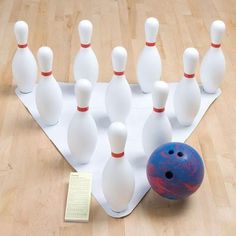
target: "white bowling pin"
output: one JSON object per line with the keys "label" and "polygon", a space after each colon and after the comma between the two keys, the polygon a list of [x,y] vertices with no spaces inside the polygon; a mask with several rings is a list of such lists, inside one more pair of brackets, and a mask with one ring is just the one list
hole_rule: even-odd
{"label": "white bowling pin", "polygon": [[32,91],[34,87],[37,77],[37,64],[35,59],[31,51],[28,47],[27,41],[28,39],[28,26],[26,22],[22,21],[18,21],[15,23],[14,30],[15,34],[18,45],[18,47],[13,58],[12,65],[13,78],[16,82],[17,86],[22,93],[28,93]]}
{"label": "white bowling pin", "polygon": [[195,79],[195,73],[197,64],[199,59],[199,55],[198,51],[194,48],[188,48],[184,51],[183,58],[184,72],[184,76],[178,84],[175,91],[174,98],[174,108],[176,117],[179,123],[184,126],[188,126],[192,124],[199,110],[201,102],[201,93],[197,82]]}
{"label": "white bowling pin", "polygon": [[81,46],[80,49],[75,58],[73,70],[74,72],[74,79],[77,81],[82,78],[86,78],[92,83],[93,87],[98,79],[99,69],[99,67],[98,62],[95,54],[91,46],[91,39],[92,35],[93,27],[92,23],[88,20],[82,20],[79,24],[78,28],[80,39]]}
{"label": "white bowling pin", "polygon": [[124,123],[126,120],[130,112],[131,108],[132,99],[132,95],[130,87],[126,79],[125,73],[125,69],[127,61],[127,52],[125,48],[118,46],[120,47],[115,47],[112,52],[112,56],[113,76],[107,88],[105,101],[107,113],[112,123],[113,122],[118,121]]}
{"label": "white bowling pin", "polygon": [[103,192],[108,204],[114,212],[119,212],[124,211],[127,207],[133,195],[135,186],[135,182],[133,170],[131,166],[125,156],[124,151],[126,141],[127,137],[127,132],[126,128],[123,123],[119,122],[115,122],[110,125],[108,133],[111,149],[111,158],[109,158],[104,168],[102,178],[102,186]]}
{"label": "white bowling pin", "polygon": [[40,115],[46,125],[55,125],[59,120],[61,115],[63,103],[62,91],[56,80],[53,75],[52,70],[53,58],[53,54],[52,50],[48,47],[41,47],[38,51],[38,61],[41,72],[41,76],[38,85],[36,89],[35,99],[37,108]]}
{"label": "white bowling pin", "polygon": [[160,55],[158,50],[156,46],[156,39],[159,27],[159,23],[157,19],[153,17],[151,17],[146,20],[145,25],[145,35],[146,43],[138,59],[137,68],[137,79],[142,91],[145,93],[149,93],[152,91],[152,87],[154,82],[160,80],[162,68]]}
{"label": "white bowling pin", "polygon": [[204,90],[208,93],[215,93],[219,88],[222,81],[224,77],[225,71],[225,58],[223,52],[221,48],[221,42],[223,35],[225,31],[225,25],[223,21],[217,20],[212,23],[211,28],[211,46],[208,50],[203,58],[201,65],[200,72],[200,77]]}
{"label": "white bowling pin", "polygon": [[68,131],[67,138],[68,145],[71,152],[72,156],[77,164],[85,164],[89,162],[91,157],[95,150],[97,141],[97,129],[96,124],[92,116],[89,111],[89,103],[91,95],[92,90],[92,86],[89,80],[85,79],[81,79],[76,82],[75,87],[75,95],[77,102],[77,111],[74,115],[69,125]]}
{"label": "white bowling pin", "polygon": [[153,111],[148,118],[145,123],[143,129],[142,138],[143,146],[145,154],[149,157],[155,149],[161,145],[172,141],[172,128],[169,120],[165,112],[165,106],[169,91],[168,85],[166,82],[162,81],[158,81],[154,83],[153,88],[152,94],[153,106]]}

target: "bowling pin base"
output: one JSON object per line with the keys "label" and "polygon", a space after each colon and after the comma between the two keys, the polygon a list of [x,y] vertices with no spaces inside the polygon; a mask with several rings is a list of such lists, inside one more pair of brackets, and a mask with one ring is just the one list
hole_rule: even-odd
{"label": "bowling pin base", "polygon": [[72,154],[71,157],[71,164],[74,166],[86,166],[90,161],[90,157],[89,160],[83,161],[78,161],[74,159],[78,159],[80,158],[76,157],[77,156]]}
{"label": "bowling pin base", "polygon": [[144,91],[140,88],[143,94],[150,94],[152,92],[150,91]]}
{"label": "bowling pin base", "polygon": [[46,122],[46,121],[42,119],[45,125],[49,126],[53,126],[57,124],[58,124],[59,121],[53,122]]}
{"label": "bowling pin base", "polygon": [[184,127],[188,127],[192,125],[194,123],[192,122],[182,122],[178,121],[179,124]]}
{"label": "bowling pin base", "polygon": [[88,161],[76,162],[76,165],[85,165],[89,163],[90,161],[89,159]]}
{"label": "bowling pin base", "polygon": [[126,211],[128,207],[125,208],[120,210],[116,209],[112,209],[111,207],[111,210],[115,213],[120,213],[125,211],[125,209]]}
{"label": "bowling pin base", "polygon": [[23,94],[27,94],[32,92],[33,90],[34,89],[25,91],[18,88],[21,93]]}
{"label": "bowling pin base", "polygon": [[208,94],[216,94],[217,93],[219,89],[214,90],[210,90],[203,88],[204,92]]}

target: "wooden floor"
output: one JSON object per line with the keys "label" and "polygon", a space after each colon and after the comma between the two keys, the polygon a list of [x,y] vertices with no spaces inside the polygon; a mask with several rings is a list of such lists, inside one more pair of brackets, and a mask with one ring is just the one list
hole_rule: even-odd
{"label": "wooden floor", "polygon": [[[82,235],[113,235],[141,235],[202,235],[227,236],[236,234],[236,47],[236,0],[230,0],[126,0],[70,0],[66,1],[58,0],[14,0],[0,0],[0,7],[0,121],[0,236],[17,235]],[[187,141],[201,153],[205,160],[206,172],[203,184],[199,191],[186,201],[182,202],[170,202],[159,197],[151,190],[130,216],[122,219],[113,219],[106,214],[93,197],[92,201],[90,222],[86,224],[72,223],[66,223],[63,221],[69,174],[72,169],[39,127],[15,95],[11,69],[11,62],[16,46],[15,38],[13,34],[13,25],[16,20],[22,19],[27,21],[30,29],[29,42],[30,47],[35,54],[40,45],[48,45],[54,50],[54,74],[59,81],[73,81],[72,74],[73,59],[79,47],[79,40],[77,30],[78,23],[81,19],[88,18],[94,23],[93,47],[98,57],[100,65],[100,72],[99,81],[109,81],[112,73],[110,58],[111,50],[114,46],[122,45],[128,49],[128,64],[127,75],[129,82],[136,82],[135,67],[138,54],[144,43],[143,27],[145,18],[149,16],[156,16],[160,22],[160,28],[157,43],[163,63],[163,74],[162,79],[166,81],[176,81],[182,76],[182,52],[187,47],[194,46],[199,50],[201,58],[209,46],[209,26],[214,19],[223,19],[226,24],[226,34],[223,41],[223,49],[226,57],[227,67],[225,80],[222,86],[222,95],[210,108],[198,127]]]}

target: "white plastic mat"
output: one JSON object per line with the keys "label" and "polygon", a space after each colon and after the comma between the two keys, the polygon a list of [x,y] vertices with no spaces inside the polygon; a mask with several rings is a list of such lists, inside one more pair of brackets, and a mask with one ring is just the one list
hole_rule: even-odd
{"label": "white plastic mat", "polygon": [[[63,94],[64,102],[62,115],[60,121],[54,126],[46,126],[41,119],[37,110],[35,102],[35,89],[32,93],[26,94],[22,94],[16,88],[16,94],[49,138],[65,158],[76,171],[85,171],[93,173],[93,178],[92,193],[108,215],[118,218],[123,217],[131,213],[147,192],[150,187],[146,177],[146,165],[147,157],[145,157],[142,147],[141,138],[142,127],[147,117],[152,111],[152,105],[151,94],[142,94],[138,85],[131,85],[133,97],[132,104],[132,109],[126,124],[128,131],[128,135],[125,152],[125,156],[132,165],[135,175],[135,192],[127,210],[119,213],[113,212],[106,203],[102,190],[101,183],[102,171],[107,159],[110,158],[110,148],[107,135],[107,130],[110,123],[105,111],[105,95],[107,83],[97,83],[93,92],[90,105],[90,111],[95,119],[98,129],[99,135],[96,149],[89,163],[85,165],[77,165],[73,162],[73,158],[70,154],[67,143],[67,129],[70,121],[75,112],[77,107],[74,95],[74,87],[72,83],[60,83]],[[202,91],[202,100],[200,110],[192,126],[188,127],[183,127],[179,125],[173,113],[173,94],[177,83],[169,83],[170,92],[167,103],[166,110],[171,122],[173,129],[173,141],[184,142],[190,135],[196,127],[207,110],[213,101],[221,94],[220,90],[215,94],[207,94]]]}

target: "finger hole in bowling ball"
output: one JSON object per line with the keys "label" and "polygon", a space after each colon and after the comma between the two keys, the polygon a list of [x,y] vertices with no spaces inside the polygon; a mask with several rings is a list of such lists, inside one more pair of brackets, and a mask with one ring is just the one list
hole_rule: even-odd
{"label": "finger hole in bowling ball", "polygon": [[171,171],[167,171],[165,174],[165,177],[168,179],[172,179],[173,177],[173,173]]}
{"label": "finger hole in bowling ball", "polygon": [[184,155],[182,152],[178,152],[177,154],[180,158],[181,157]]}
{"label": "finger hole in bowling ball", "polygon": [[174,154],[174,150],[169,150],[168,153],[170,155]]}

